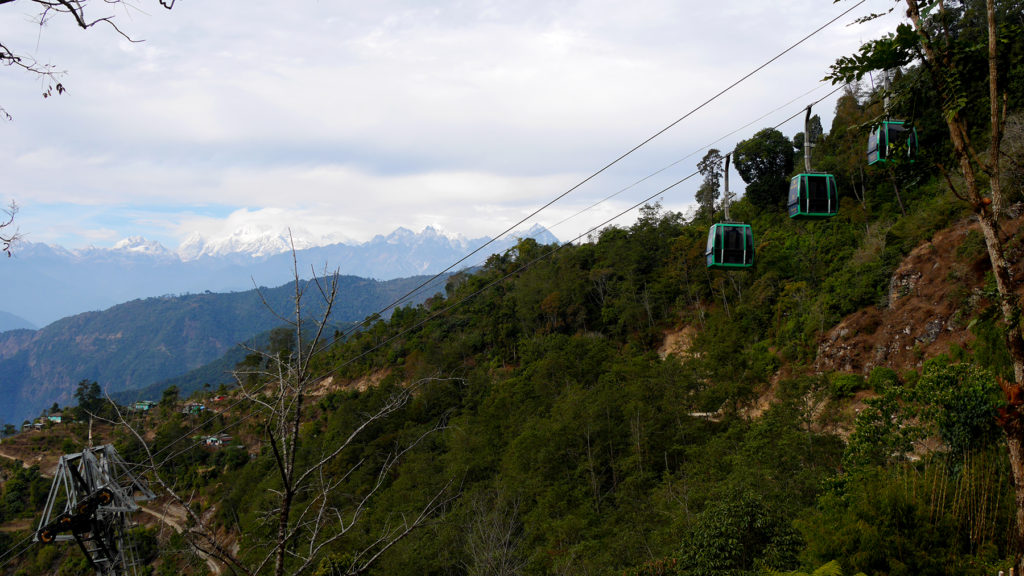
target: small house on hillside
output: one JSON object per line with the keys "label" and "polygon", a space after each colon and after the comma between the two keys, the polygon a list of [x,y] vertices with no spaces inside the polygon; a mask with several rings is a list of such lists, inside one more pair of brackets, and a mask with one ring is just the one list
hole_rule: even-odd
{"label": "small house on hillside", "polygon": [[204,439],[205,446],[216,449],[221,448],[231,442],[233,438],[229,435],[224,433],[220,433],[213,436],[209,436]]}
{"label": "small house on hillside", "polygon": [[182,412],[184,414],[195,415],[203,412],[207,409],[203,404],[199,403],[191,402],[193,403],[188,403],[183,407]]}
{"label": "small house on hillside", "polygon": [[147,412],[157,405],[156,401],[141,400],[136,402],[132,405],[132,409],[136,411]]}
{"label": "small house on hillside", "polygon": [[58,424],[62,422],[62,413],[52,413],[47,416],[47,419],[51,422],[56,423]]}

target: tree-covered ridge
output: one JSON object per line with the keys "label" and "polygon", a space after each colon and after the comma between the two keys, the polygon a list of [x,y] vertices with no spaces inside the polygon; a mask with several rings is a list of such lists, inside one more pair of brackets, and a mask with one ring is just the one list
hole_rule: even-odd
{"label": "tree-covered ridge", "polygon": [[[449,428],[432,458],[431,477],[462,477],[466,491],[455,513],[454,543],[432,535],[416,537],[418,550],[477,549],[457,535],[480,516],[496,515],[518,533],[514,549],[527,573],[574,571],[606,572],[667,561],[680,571],[796,569],[799,556],[813,551],[792,525],[815,509],[824,482],[840,472],[845,443],[830,424],[853,391],[869,386],[859,375],[803,375],[800,366],[813,360],[819,335],[846,313],[883,301],[892,268],[906,250],[929,234],[920,217],[893,227],[888,247],[858,261],[852,257],[867,241],[863,222],[846,217],[797,229],[780,214],[750,214],[757,229],[779,228],[761,236],[758,269],[748,273],[708,273],[701,257],[706,226],[649,208],[636,226],[605,231],[594,243],[560,247],[522,243],[516,252],[493,258],[481,272],[451,281],[447,296],[418,309],[406,309],[332,351],[324,366],[342,379],[383,371],[398,383],[435,375],[457,375],[461,382],[417,400],[448,419]],[[683,325],[698,326],[698,335],[685,357],[655,355],[664,333]],[[940,227],[958,214],[949,202],[911,195],[905,198]],[[775,402],[761,417],[751,420],[750,404],[770,389]],[[737,533],[751,531],[747,521],[761,526],[740,549],[730,548]],[[836,559],[815,551],[808,564]],[[437,310],[449,311],[418,326]],[[952,552],[956,556],[971,547],[967,542]],[[777,379],[780,365],[792,376]],[[474,558],[461,558],[458,565],[472,565]],[[752,211],[741,201],[736,212]],[[793,246],[817,247],[803,252]]]}

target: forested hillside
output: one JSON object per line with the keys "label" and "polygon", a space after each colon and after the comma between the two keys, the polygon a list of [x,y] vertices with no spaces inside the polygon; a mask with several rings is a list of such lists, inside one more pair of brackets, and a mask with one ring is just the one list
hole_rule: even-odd
{"label": "forested hillside", "polygon": [[[5,398],[0,407],[0,423],[20,424],[54,402],[66,403],[71,400],[76,384],[84,379],[102,382],[105,391],[111,394],[145,387],[205,366],[280,325],[278,314],[293,310],[294,285],[288,285],[230,293],[205,293],[132,300],[108,309],[67,317],[39,330],[16,330],[0,333],[0,393]],[[351,326],[405,295],[430,277],[414,277],[385,281],[339,275],[341,294],[333,310],[331,320],[339,328]],[[228,371],[220,374],[200,374],[211,378],[192,387],[230,382],[230,365]],[[410,302],[421,302],[425,296],[415,296]],[[315,302],[310,313],[316,313]]]}
{"label": "forested hillside", "polygon": [[[945,123],[950,110],[921,64],[894,76],[892,115],[914,122],[922,145],[916,160],[868,167],[864,158],[866,133],[882,116],[881,92],[854,83],[839,101],[834,124],[815,142],[815,168],[832,172],[840,185],[840,212],[829,220],[793,221],[784,211],[789,177],[800,171],[803,135],[766,128],[736,147],[750,159],[785,170],[746,171],[748,195],[731,205],[731,219],[751,224],[756,236],[756,265],[737,271],[708,270],[704,256],[708,229],[718,219],[714,162],[705,173],[707,202],[693,219],[648,203],[633,226],[605,228],[589,242],[552,246],[525,239],[475,272],[449,277],[445,293],[330,343],[300,328],[237,365],[237,388],[197,395],[206,412],[190,415],[172,394],[146,415],[94,408],[119,424],[109,432],[122,456],[144,468],[169,508],[190,514],[183,532],[169,536],[142,527],[146,563],[155,574],[203,574],[214,566],[224,574],[510,574],[739,575],[773,573],[992,575],[1018,564],[1022,551],[1010,445],[1020,421],[1012,338],[1002,307],[1021,292],[1004,293],[993,272],[992,243],[978,222],[997,210],[1001,245],[1011,278],[1022,274],[1019,228],[1024,198],[1024,60],[1019,3],[999,3],[1006,41],[999,55],[1007,115],[999,156],[1001,197],[984,202],[966,194]],[[956,67],[964,114],[978,143],[990,135],[982,3],[968,3],[968,10],[942,22],[964,40]],[[84,574],[74,548],[18,547],[24,531],[0,535],[6,572]],[[5,472],[4,519],[26,518],[44,480],[32,470]],[[32,433],[55,448],[60,427],[18,435],[24,454],[32,453]]]}

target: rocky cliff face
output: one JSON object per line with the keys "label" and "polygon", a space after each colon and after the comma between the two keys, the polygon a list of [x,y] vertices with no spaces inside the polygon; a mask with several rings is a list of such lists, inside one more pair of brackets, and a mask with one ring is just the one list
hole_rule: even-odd
{"label": "rocky cliff face", "polygon": [[[949,351],[953,344],[969,349],[975,337],[967,328],[973,316],[992,303],[992,293],[984,287],[989,264],[987,253],[974,218],[969,218],[935,235],[932,240],[914,249],[892,275],[886,304],[864,309],[846,318],[826,334],[820,343],[815,368],[820,371],[838,371],[868,374],[874,367],[883,365],[896,369],[920,367],[926,359]],[[1015,238],[1023,221],[1018,211],[1017,217],[1005,225],[1003,232],[1006,238]],[[1020,247],[1009,241],[1009,260],[1017,262],[1015,275],[1021,277]]]}

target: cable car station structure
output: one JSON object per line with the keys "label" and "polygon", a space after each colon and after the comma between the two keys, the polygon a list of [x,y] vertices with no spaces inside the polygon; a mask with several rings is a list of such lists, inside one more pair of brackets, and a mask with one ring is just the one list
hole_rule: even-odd
{"label": "cable car station structure", "polygon": [[133,475],[112,445],[108,444],[97,447],[90,447],[81,452],[60,456],[53,482],[35,537],[36,541],[46,544],[75,540],[97,573],[102,576],[136,576],[139,572],[129,531],[131,514],[139,509],[137,501],[149,500],[156,497],[145,483]]}

